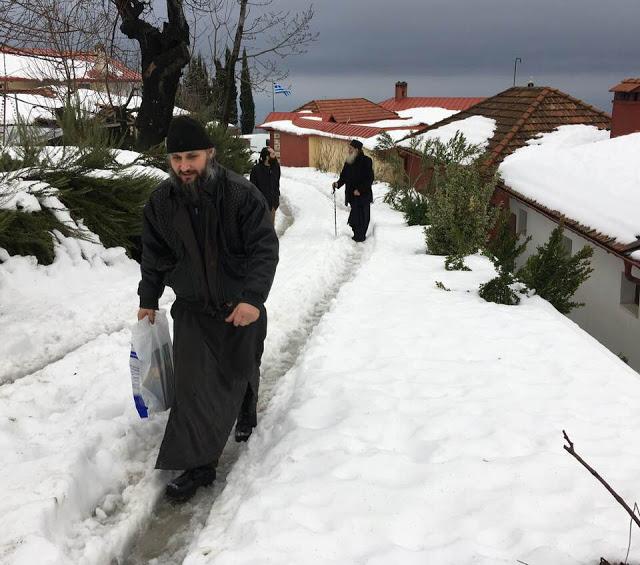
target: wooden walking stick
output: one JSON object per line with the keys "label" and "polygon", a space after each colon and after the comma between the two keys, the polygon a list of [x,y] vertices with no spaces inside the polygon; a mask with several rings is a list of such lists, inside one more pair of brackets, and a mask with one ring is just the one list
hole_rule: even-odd
{"label": "wooden walking stick", "polygon": [[336,190],[337,189],[333,188],[333,192],[334,210],[334,236],[337,237],[337,212],[336,197],[336,193],[335,195]]}

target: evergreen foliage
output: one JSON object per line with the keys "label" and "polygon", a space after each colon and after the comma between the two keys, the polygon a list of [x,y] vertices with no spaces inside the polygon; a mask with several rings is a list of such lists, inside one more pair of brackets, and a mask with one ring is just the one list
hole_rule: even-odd
{"label": "evergreen foliage", "polygon": [[523,242],[519,243],[522,236],[518,233],[512,231],[510,219],[511,211],[502,207],[499,211],[496,226],[497,228],[495,238],[491,241],[487,247],[487,254],[497,268],[510,273],[515,273],[517,258],[525,251],[527,244],[532,240],[531,236],[525,238]]}
{"label": "evergreen foliage", "polygon": [[429,253],[439,255],[465,256],[475,253],[486,245],[488,230],[495,222],[495,212],[489,208],[489,203],[497,181],[495,176],[488,180],[483,177],[479,162],[475,160],[472,164],[466,165],[456,162],[449,162],[444,167],[444,172],[440,176],[439,167],[435,167],[434,173],[435,193],[429,199],[429,212],[430,226],[424,230]]}
{"label": "evergreen foliage", "polygon": [[517,293],[511,287],[517,281],[514,275],[517,259],[524,251],[532,237],[527,237],[523,242],[519,243],[520,235],[512,233],[510,218],[511,212],[506,209],[501,209],[498,215],[496,237],[489,245],[486,251],[487,256],[491,259],[499,274],[486,283],[480,284],[479,295],[487,301],[500,304],[513,305],[519,304],[520,298]]}
{"label": "evergreen foliage", "polygon": [[[112,147],[113,139],[99,121],[88,117],[77,104],[68,104],[60,114],[59,119],[63,134],[59,141],[63,145],[55,147],[46,146],[46,140],[37,138],[37,128],[19,127],[12,148],[17,157],[10,159],[2,157],[2,168],[18,172],[4,174],[0,180],[0,190],[10,191],[11,182],[19,178],[27,181],[42,182],[58,191],[53,192],[65,206],[75,220],[83,220],[86,227],[99,236],[106,247],[121,246],[133,257],[139,254],[137,239],[140,235],[142,207],[158,181],[156,176],[126,174],[126,168],[117,163]],[[85,237],[83,232],[71,228],[57,219],[50,209],[44,206],[41,212],[30,213],[18,210],[2,210],[0,225],[0,245],[11,254],[34,255],[41,264],[50,264],[54,257],[54,241],[53,234],[55,230],[66,236]],[[31,192],[39,199],[47,195],[50,189],[46,188],[39,192]],[[96,170],[103,171],[98,176]]]}
{"label": "evergreen foliage", "polygon": [[199,53],[190,63],[180,85],[177,95],[177,105],[193,113],[199,113],[208,114],[209,119],[213,119],[216,115],[215,108],[214,90],[211,83],[206,65],[201,55]]}
{"label": "evergreen foliage", "polygon": [[59,169],[54,171],[47,171],[42,175],[41,179],[59,190],[58,197],[76,220],[81,219],[89,230],[97,234],[105,247],[124,247],[130,256],[139,256],[138,241],[142,227],[142,212],[146,202],[158,183],[158,177],[149,175],[135,175],[122,173],[108,177],[95,177]]}
{"label": "evergreen foliage", "polygon": [[447,166],[462,166],[473,164],[483,154],[480,146],[468,143],[463,135],[459,132],[450,140],[445,143],[438,139],[428,139],[422,142],[416,137],[412,138],[409,144],[409,150],[420,155],[420,173],[413,180],[404,168],[404,161],[398,151],[398,145],[388,133],[384,132],[379,136],[375,151],[376,158],[383,163],[391,170],[393,179],[392,186],[385,196],[384,201],[403,213],[406,222],[410,225],[426,225],[430,223],[429,210],[430,204],[438,188],[442,184]]}
{"label": "evergreen foliage", "polygon": [[581,284],[587,280],[593,270],[590,266],[590,259],[593,254],[593,248],[586,246],[572,256],[568,252],[563,244],[564,221],[561,221],[557,228],[553,231],[547,243],[537,248],[537,253],[529,257],[523,268],[518,271],[517,276],[529,289],[535,290],[538,295],[547,300],[561,313],[567,314],[573,309],[585,304],[571,301],[571,299]]}
{"label": "evergreen foliage", "polygon": [[206,126],[208,134],[214,143],[215,151],[215,158],[220,164],[229,169],[243,175],[249,173],[253,165],[251,161],[251,154],[249,149],[244,143],[242,139],[232,134],[224,127],[220,124],[213,124],[211,123]]}
{"label": "evergreen foliage", "polygon": [[255,106],[252,91],[252,85],[246,52],[246,48],[243,52],[242,63],[240,97],[241,119],[241,128],[242,134],[252,134],[255,127]]}
{"label": "evergreen foliage", "polygon": [[471,269],[465,265],[464,260],[465,256],[462,254],[456,254],[454,255],[450,255],[445,258],[444,266],[447,271],[471,271]]}
{"label": "evergreen foliage", "polygon": [[[217,101],[217,110],[216,119],[221,122],[222,109],[225,93],[225,87],[227,68],[227,64],[231,57],[231,52],[227,46],[225,57],[225,65],[223,66],[219,60],[215,60],[216,72],[214,91]],[[229,123],[234,125],[238,123],[238,111],[237,106],[238,92],[235,78],[234,76],[232,81],[231,104],[231,110],[229,119]]]}
{"label": "evergreen foliage", "polygon": [[54,230],[65,236],[77,235],[58,219],[54,215],[50,210],[45,209],[41,211],[29,213],[17,210],[6,210],[0,209],[0,248],[4,248],[10,255],[28,255],[35,256],[40,264],[48,265],[54,262]]}
{"label": "evergreen foliage", "polygon": [[510,286],[516,282],[512,274],[505,271],[501,271],[498,276],[490,280],[486,283],[481,284],[479,288],[479,294],[485,301],[508,305],[516,305],[520,303],[520,298],[516,292]]}

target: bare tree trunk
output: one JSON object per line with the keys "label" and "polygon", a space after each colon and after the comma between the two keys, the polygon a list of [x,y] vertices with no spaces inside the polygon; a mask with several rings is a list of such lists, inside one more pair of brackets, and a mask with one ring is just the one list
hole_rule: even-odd
{"label": "bare tree trunk", "polygon": [[187,65],[190,59],[189,48],[189,28],[184,15],[183,0],[167,0],[168,22],[164,24],[162,32],[140,18],[145,4],[139,0],[115,0],[118,11],[123,22],[119,29],[129,38],[137,40],[140,45],[142,61],[143,91],[142,102],[136,122],[138,131],[137,148],[143,150],[160,143],[164,140],[172,115],[177,90],[183,67]]}
{"label": "bare tree trunk", "polygon": [[248,0],[240,0],[240,8],[237,26],[232,50],[229,58],[226,62],[225,77],[225,85],[223,103],[221,115],[221,126],[226,129],[228,126],[231,110],[233,87],[235,79],[235,65],[239,57],[240,49],[242,41],[246,16]]}

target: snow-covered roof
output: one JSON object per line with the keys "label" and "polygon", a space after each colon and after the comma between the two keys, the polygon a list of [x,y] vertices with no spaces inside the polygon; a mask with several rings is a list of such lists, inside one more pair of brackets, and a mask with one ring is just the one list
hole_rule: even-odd
{"label": "snow-covered roof", "polygon": [[[26,123],[32,123],[38,119],[55,120],[55,109],[63,107],[66,94],[66,88],[51,88],[52,96],[41,94],[15,93],[6,93],[6,124],[11,125],[18,124],[20,119]],[[119,106],[127,103],[128,97],[114,94],[109,95],[105,92],[96,91],[88,89],[78,89],[73,94],[73,99],[78,101],[81,107],[91,113],[97,112],[100,106],[111,105]],[[131,97],[128,107],[133,110],[138,109],[142,102],[142,96],[135,95]],[[185,110],[174,106],[174,115],[179,115],[189,113]],[[3,95],[0,94],[0,102]]]}
{"label": "snow-covered roof", "polygon": [[616,240],[617,244],[623,245],[635,242],[640,235],[640,132],[610,139],[608,131],[585,125],[561,126],[555,131],[529,141],[527,145],[506,158],[499,168],[500,175],[507,186],[527,198],[580,224]]}
{"label": "snow-covered roof", "polygon": [[482,116],[495,120],[496,124],[495,132],[487,144],[488,162],[497,165],[508,155],[526,145],[527,141],[543,133],[548,133],[563,125],[584,124],[592,125],[602,129],[609,129],[611,117],[606,113],[578,99],[551,87],[512,87],[439,122],[426,127],[416,135],[420,135],[430,130],[461,121],[473,116]]}
{"label": "snow-covered roof", "polygon": [[[449,123],[435,129],[429,130],[422,134],[415,136],[421,143],[428,139],[438,139],[444,143],[449,141],[459,132],[463,135],[469,143],[476,144],[486,148],[489,141],[493,136],[497,126],[496,121],[490,118],[482,116],[472,116],[462,120]],[[410,147],[413,138],[406,138],[399,142],[400,146]]]}
{"label": "snow-covered roof", "polygon": [[397,118],[371,122],[347,124],[334,122],[331,114],[325,114],[313,113],[308,110],[301,110],[291,113],[272,113],[267,117],[267,121],[258,127],[265,129],[271,129],[296,135],[310,135],[348,140],[357,139],[361,141],[366,149],[374,150],[379,141],[379,135],[385,131],[396,141],[406,137],[414,132],[418,127],[428,125],[451,116],[458,112],[441,108],[413,108],[399,112]]}
{"label": "snow-covered roof", "polygon": [[0,80],[9,82],[16,81],[51,81],[64,83],[69,80],[85,82],[104,82],[107,77],[109,81],[122,82],[143,82],[140,74],[102,52],[77,51],[67,52],[62,52],[49,49],[20,49],[4,47],[0,49]]}
{"label": "snow-covered roof", "polygon": [[374,127],[386,128],[418,126],[431,125],[455,114],[459,111],[433,107],[417,107],[398,111],[399,119],[382,120],[377,122],[362,124]]}

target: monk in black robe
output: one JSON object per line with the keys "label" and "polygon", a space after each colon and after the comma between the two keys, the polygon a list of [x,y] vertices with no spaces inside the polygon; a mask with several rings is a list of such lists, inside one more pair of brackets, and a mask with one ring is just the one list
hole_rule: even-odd
{"label": "monk in black robe", "polygon": [[255,424],[260,363],[267,326],[267,315],[264,305],[273,281],[278,260],[278,241],[265,199],[255,187],[242,176],[215,163],[213,144],[202,126],[189,116],[172,119],[167,136],[167,149],[170,156],[171,177],[159,185],[145,206],[143,222],[139,320],[148,315],[152,323],[165,285],[174,289],[177,298],[171,310],[174,323],[174,352],[175,396],[155,468],[185,471],[166,485],[166,495],[175,500],[187,500],[201,487],[214,482],[217,463],[235,421],[249,433]]}

